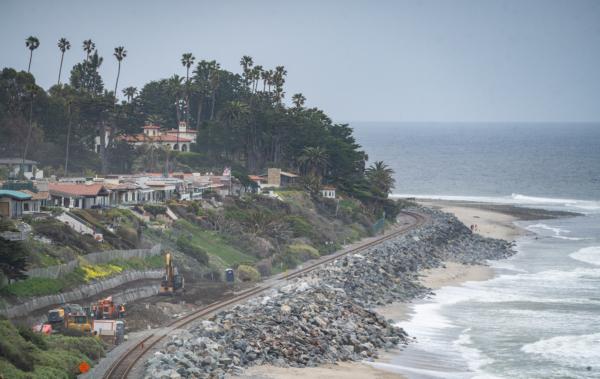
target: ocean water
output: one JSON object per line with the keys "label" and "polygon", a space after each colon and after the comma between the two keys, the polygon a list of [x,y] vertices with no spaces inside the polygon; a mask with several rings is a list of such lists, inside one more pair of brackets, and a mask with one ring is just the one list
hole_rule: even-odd
{"label": "ocean water", "polygon": [[441,288],[433,298],[417,302],[411,320],[398,323],[418,340],[388,364],[378,364],[384,369],[402,373],[411,378],[600,378],[600,125],[586,124],[389,124],[361,123],[354,125],[358,141],[364,146],[372,160],[384,160],[396,171],[397,195],[405,195],[502,203],[533,207],[580,212],[583,216],[548,220],[517,222],[532,234],[517,240],[517,254],[508,260],[490,262],[497,276],[489,280]]}

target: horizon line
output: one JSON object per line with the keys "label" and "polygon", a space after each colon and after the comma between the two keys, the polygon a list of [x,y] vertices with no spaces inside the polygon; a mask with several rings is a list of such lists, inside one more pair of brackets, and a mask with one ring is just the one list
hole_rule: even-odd
{"label": "horizon line", "polygon": [[488,121],[484,120],[470,121],[400,121],[386,120],[382,121],[366,120],[343,120],[338,123],[383,123],[417,124],[483,124],[481,123],[488,124],[550,124],[548,123],[557,124],[566,123],[589,124],[600,124],[600,120],[570,120],[548,121]]}

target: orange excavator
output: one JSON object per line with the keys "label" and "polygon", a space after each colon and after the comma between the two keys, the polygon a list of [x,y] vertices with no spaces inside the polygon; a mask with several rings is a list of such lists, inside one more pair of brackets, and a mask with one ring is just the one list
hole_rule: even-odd
{"label": "orange excavator", "polygon": [[159,294],[164,295],[168,295],[173,294],[177,292],[182,292],[184,288],[184,279],[182,275],[178,273],[177,268],[173,264],[173,258],[171,253],[167,252],[165,255],[165,276],[162,278],[160,287]]}

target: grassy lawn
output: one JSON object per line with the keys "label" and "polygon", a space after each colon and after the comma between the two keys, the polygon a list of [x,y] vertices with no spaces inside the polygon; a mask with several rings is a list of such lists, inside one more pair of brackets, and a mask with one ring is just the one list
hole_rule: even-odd
{"label": "grassy lawn", "polygon": [[207,252],[211,256],[215,256],[228,265],[232,265],[246,263],[252,263],[256,262],[256,258],[242,252],[228,244],[224,239],[215,232],[203,230],[196,226],[184,220],[179,220],[175,225],[179,228],[190,234],[192,243]]}

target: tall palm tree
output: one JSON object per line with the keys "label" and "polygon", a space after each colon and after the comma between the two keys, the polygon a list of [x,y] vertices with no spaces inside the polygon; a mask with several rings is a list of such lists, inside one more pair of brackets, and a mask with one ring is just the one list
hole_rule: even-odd
{"label": "tall palm tree", "polygon": [[59,48],[61,52],[61,58],[58,77],[58,80],[57,84],[60,84],[63,61],[65,52],[70,49],[71,45],[69,41],[65,38],[60,38],[57,45]]}
{"label": "tall palm tree", "polygon": [[[186,68],[185,103],[185,110],[184,117],[185,121],[189,124],[189,71],[195,60],[195,58],[192,53],[183,53],[181,60],[182,65]],[[177,145],[179,145],[179,131],[177,134]]]}
{"label": "tall palm tree", "polygon": [[285,76],[287,75],[287,71],[286,71],[284,66],[276,66],[273,78],[273,83],[275,86],[275,99],[280,103],[284,96],[283,86],[285,82]]}
{"label": "tall palm tree", "polygon": [[266,92],[266,88],[267,84],[271,79],[272,70],[263,70],[261,73],[261,78],[263,82],[263,92]]}
{"label": "tall palm tree", "polygon": [[83,41],[83,49],[86,53],[86,61],[89,61],[90,54],[95,50],[95,43],[93,43],[91,39],[89,39]]}
{"label": "tall palm tree", "polygon": [[137,88],[135,87],[131,87],[131,86],[123,89],[122,92],[126,97],[129,103],[131,103],[131,102],[137,93]]}
{"label": "tall palm tree", "polygon": [[292,96],[292,101],[297,109],[301,109],[303,106],[306,100],[305,95],[304,97],[302,93],[297,93]]}
{"label": "tall palm tree", "polygon": [[394,187],[395,183],[395,179],[393,178],[394,170],[389,167],[382,161],[375,161],[366,171],[366,176],[370,183],[373,192],[381,196],[382,197],[387,198],[388,195]]}
{"label": "tall palm tree", "polygon": [[189,80],[189,71],[190,67],[194,64],[195,58],[192,53],[185,53],[183,54],[182,55],[181,62],[184,67],[186,67],[186,84]]}
{"label": "tall palm tree", "polygon": [[118,71],[116,80],[114,94],[116,100],[117,89],[120,73],[121,63],[123,59],[127,56],[127,52],[123,46],[119,46],[115,48],[114,49],[114,55],[118,62]]}
{"label": "tall palm tree", "polygon": [[250,84],[251,70],[251,69],[253,65],[253,59],[251,56],[245,55],[241,58],[240,63],[241,67],[242,66],[243,70],[243,74],[244,82],[247,86]]}
{"label": "tall palm tree", "polygon": [[219,72],[220,66],[218,63],[210,72],[209,77],[210,83],[209,83],[211,94],[211,105],[210,120],[214,120],[214,113],[216,101],[216,94],[220,84],[220,76]]}
{"label": "tall palm tree", "polygon": [[70,139],[72,123],[71,105],[72,101],[73,100],[69,99],[68,98],[67,103],[68,123],[67,138],[66,143],[65,164],[64,170],[65,172],[65,176],[68,176],[69,151],[70,143]]}
{"label": "tall palm tree", "polygon": [[263,71],[263,67],[260,65],[256,65],[251,71],[251,76],[253,84],[252,88],[253,92],[256,92],[261,75]]}
{"label": "tall palm tree", "polygon": [[32,61],[32,57],[33,51],[39,47],[40,43],[39,39],[38,38],[33,36],[29,36],[26,40],[26,46],[30,51],[30,55],[28,69],[28,74],[30,71]]}
{"label": "tall palm tree", "polygon": [[300,164],[304,167],[304,171],[318,177],[320,177],[328,164],[329,160],[329,157],[325,149],[318,147],[304,147],[302,154],[298,159]]}

